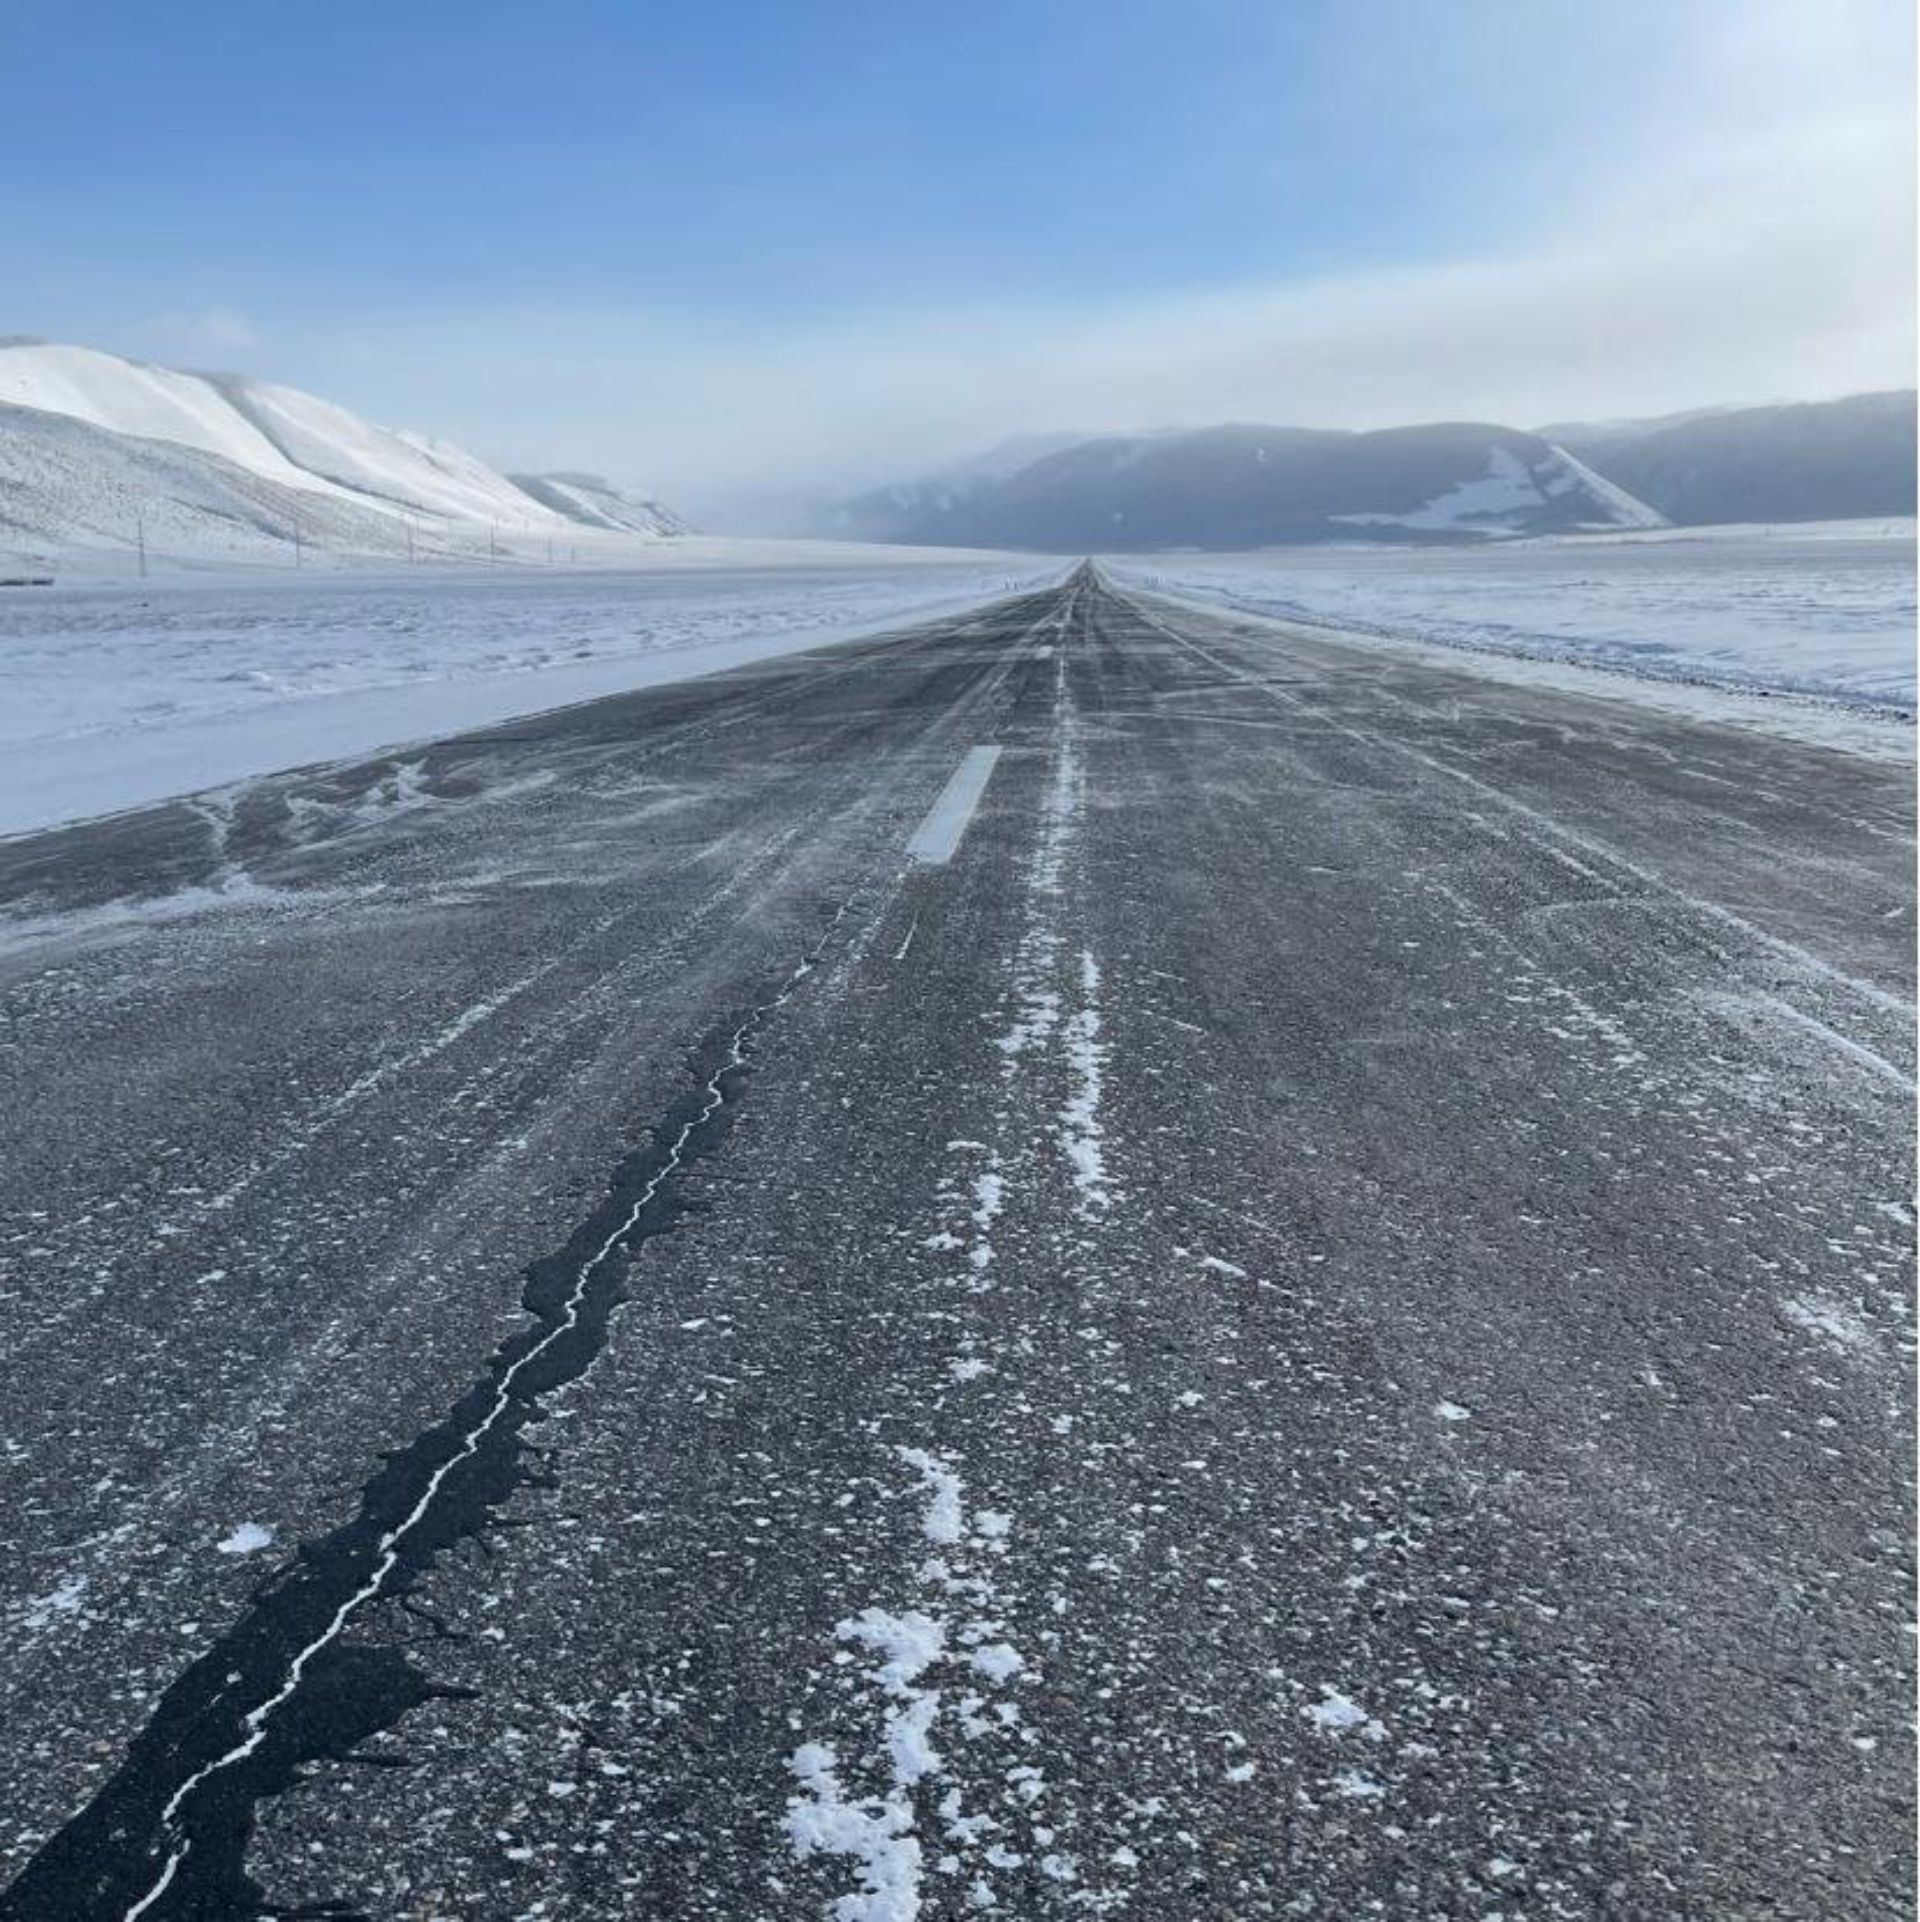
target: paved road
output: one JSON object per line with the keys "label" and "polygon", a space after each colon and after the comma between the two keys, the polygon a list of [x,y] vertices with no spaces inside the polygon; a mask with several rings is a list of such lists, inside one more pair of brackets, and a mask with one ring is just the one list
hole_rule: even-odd
{"label": "paved road", "polygon": [[1116,593],[1089,572],[967,619],[1,846],[0,1200],[5,1200],[3,1914],[14,1919],[353,1914],[384,1918],[1511,1917],[1894,1918],[1910,1908],[1906,1456],[1911,820],[1906,782],[1876,765],[1611,704],[1500,686]]}

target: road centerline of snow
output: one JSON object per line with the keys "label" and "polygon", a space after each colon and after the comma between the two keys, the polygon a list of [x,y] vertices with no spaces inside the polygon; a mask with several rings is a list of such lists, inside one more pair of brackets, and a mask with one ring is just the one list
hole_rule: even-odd
{"label": "road centerline of snow", "polygon": [[971,822],[1001,752],[1000,746],[971,746],[908,843],[908,853],[919,865],[944,865],[951,859]]}

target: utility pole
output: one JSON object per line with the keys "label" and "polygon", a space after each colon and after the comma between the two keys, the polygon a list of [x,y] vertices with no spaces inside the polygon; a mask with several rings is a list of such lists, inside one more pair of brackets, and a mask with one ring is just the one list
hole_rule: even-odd
{"label": "utility pole", "polygon": [[407,555],[410,565],[415,558],[414,530],[412,522],[406,522]]}
{"label": "utility pole", "polygon": [[491,565],[497,558],[497,523],[490,523],[489,530],[489,542],[488,557]]}
{"label": "utility pole", "polygon": [[144,509],[136,507],[136,535],[138,558],[138,575],[142,580],[148,577],[147,556],[144,529]]}

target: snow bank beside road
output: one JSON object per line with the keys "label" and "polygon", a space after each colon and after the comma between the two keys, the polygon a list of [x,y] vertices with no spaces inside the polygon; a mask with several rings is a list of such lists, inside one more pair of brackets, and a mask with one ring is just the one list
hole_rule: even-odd
{"label": "snow bank beside road", "polygon": [[1470,549],[1301,548],[1240,555],[1168,556],[1104,563],[1116,582],[1400,645],[1425,644],[1434,656],[1518,678],[1751,722],[1841,746],[1889,746],[1910,755],[1915,697],[1913,523],[1876,521],[1773,528],[1721,528],[1537,540]]}
{"label": "snow bank beside road", "polygon": [[641,687],[685,679],[939,615],[1057,577],[1057,563],[914,557],[859,559],[828,548],[812,566],[775,546],[772,565],[752,565],[744,543],[735,562],[627,573],[333,576],[263,583],[258,577],[214,583],[12,590],[0,595],[0,835],[131,807],[304,763],[359,754]]}

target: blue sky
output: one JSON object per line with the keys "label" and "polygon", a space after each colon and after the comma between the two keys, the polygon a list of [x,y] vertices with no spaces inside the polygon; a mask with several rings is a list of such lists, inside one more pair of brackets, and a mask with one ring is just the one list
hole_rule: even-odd
{"label": "blue sky", "polygon": [[[11,1],[0,137],[1,326],[298,382],[389,418],[464,437],[497,459],[605,466],[704,502],[851,482],[1025,428],[1543,409],[1551,414],[1750,397],[1740,385],[1701,391],[1703,327],[1739,332],[1717,376],[1753,388],[1752,398],[1883,380],[1912,328],[1867,257],[1906,248],[1890,166],[1911,114],[1910,28],[1881,0],[974,0],[968,7],[846,4],[312,6]],[[1839,214],[1870,287],[1827,235],[1820,264],[1848,285],[1811,311],[1805,289],[1786,289],[1784,322],[1756,314],[1795,241],[1794,215]],[[1638,286],[1630,364],[1613,328],[1582,326],[1597,289]],[[1532,351],[1461,351],[1502,309],[1503,274]],[[1709,257],[1675,311],[1649,291],[1659,262]],[[1537,306],[1556,274],[1574,342]]]}

